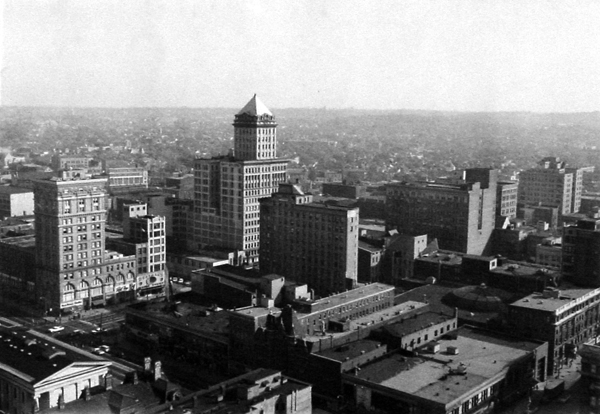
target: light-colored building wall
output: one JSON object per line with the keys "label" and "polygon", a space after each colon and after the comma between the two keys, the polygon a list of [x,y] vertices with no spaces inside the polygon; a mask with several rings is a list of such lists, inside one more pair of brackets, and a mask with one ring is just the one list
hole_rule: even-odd
{"label": "light-colored building wall", "polygon": [[276,125],[273,115],[255,96],[234,118],[234,140],[235,152],[226,156],[209,159],[200,158],[195,160],[194,211],[195,219],[193,243],[189,247],[193,249],[214,246],[238,250],[241,260],[251,263],[258,262],[260,221],[259,208],[259,200],[270,195],[277,190],[278,184],[286,181],[287,161],[276,158]]}

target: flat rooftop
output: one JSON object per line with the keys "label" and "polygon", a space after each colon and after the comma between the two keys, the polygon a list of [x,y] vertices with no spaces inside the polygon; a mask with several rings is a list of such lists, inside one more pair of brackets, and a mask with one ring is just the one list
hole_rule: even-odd
{"label": "flat rooftop", "polygon": [[[441,351],[435,354],[422,354],[418,357],[410,357],[394,354],[364,366],[356,373],[356,377],[384,387],[446,405],[471,392],[502,372],[508,369],[511,364],[539,347],[543,343],[496,335],[467,326],[458,329],[456,339],[443,338],[438,341]],[[451,375],[451,370],[466,369],[466,375]],[[447,347],[456,347],[460,352],[456,355],[447,353]]]}
{"label": "flat rooftop", "polygon": [[26,249],[35,248],[35,242],[36,240],[35,235],[24,235],[26,236],[9,237],[1,239],[1,242],[8,245],[11,245]]}
{"label": "flat rooftop", "polygon": [[282,376],[286,381],[282,384],[273,385],[256,397],[248,400],[239,399],[236,392],[237,384],[243,385],[249,382],[258,381],[265,378],[272,373],[264,369],[265,373],[262,378],[258,375],[251,374],[254,378],[243,379],[237,382],[232,382],[226,386],[224,398],[220,401],[215,403],[215,396],[221,394],[221,389],[213,389],[197,394],[196,403],[193,408],[184,409],[177,407],[172,411],[176,414],[183,413],[189,413],[198,414],[210,412],[212,414],[245,414],[256,410],[255,405],[260,402],[270,399],[277,395],[288,396],[307,388],[309,385],[288,377]]}
{"label": "flat rooftop", "polygon": [[383,249],[379,247],[373,245],[364,241],[359,240],[359,249],[362,249],[371,252],[381,252]]}
{"label": "flat rooftop", "polygon": [[[411,301],[420,301],[428,303],[432,312],[440,312],[449,315],[453,315],[456,307],[446,304],[445,297],[459,287],[456,286],[452,287],[439,284],[430,284],[415,288],[396,296],[395,303],[401,303]],[[459,319],[468,323],[477,324],[485,323],[490,319],[496,316],[499,312],[487,312],[479,311],[475,312],[464,309],[459,309],[458,313]]]}
{"label": "flat rooftop", "polygon": [[438,250],[438,251],[418,257],[416,260],[433,263],[440,263],[447,265],[460,265],[465,255],[459,252],[443,251]]}
{"label": "flat rooftop", "polygon": [[367,339],[354,341],[344,345],[328,349],[318,353],[318,355],[341,362],[348,360],[351,360],[358,357],[364,353],[368,353],[383,345],[378,341]]}
{"label": "flat rooftop", "polygon": [[559,298],[545,297],[540,293],[534,293],[514,302],[509,305],[512,307],[516,307],[541,310],[546,311],[556,311],[560,308],[571,303],[573,301],[583,297],[587,294],[590,294],[600,289],[593,289],[590,288],[586,289],[569,289],[559,290]]}
{"label": "flat rooftop", "polygon": [[[390,319],[410,312],[428,306],[426,303],[409,301],[368,315],[351,320],[348,331],[340,332],[326,331],[326,337],[335,339],[341,337],[351,335],[357,330],[363,328],[367,328],[374,325],[379,324]],[[320,334],[315,334],[311,335],[306,335],[303,339],[307,342],[318,342],[323,340],[324,336]]]}
{"label": "flat rooftop", "polygon": [[227,341],[229,330],[229,313],[222,310],[213,310],[209,307],[188,303],[181,302],[173,306],[164,302],[148,302],[144,309],[138,309],[135,307],[128,308],[128,312],[137,313],[148,317],[157,319],[180,329],[192,331],[218,337]]}
{"label": "flat rooftop", "polygon": [[454,318],[453,316],[438,312],[424,312],[426,313],[419,314],[386,326],[384,329],[388,332],[396,336],[401,337],[421,330],[431,325],[436,325],[450,320]]}
{"label": "flat rooftop", "polygon": [[389,186],[396,187],[418,188],[421,189],[435,189],[453,191],[462,192],[467,191],[472,189],[472,183],[464,183],[456,184],[436,182],[414,181],[409,182],[405,181],[406,182],[393,182],[388,184]]}
{"label": "flat rooftop", "polygon": [[372,283],[370,284],[366,284],[360,287],[326,297],[315,300],[296,300],[295,302],[299,304],[308,304],[314,307],[317,306],[319,310],[335,307],[356,300],[379,293],[394,291],[394,287],[393,286],[380,283]]}
{"label": "flat rooftop", "polygon": [[33,193],[33,190],[25,188],[16,187],[10,186],[0,186],[0,194],[16,194],[29,193]]}
{"label": "flat rooftop", "polygon": [[559,275],[561,272],[554,270],[549,270],[547,266],[537,264],[520,262],[506,261],[503,265],[489,271],[492,273],[501,274],[509,276],[517,276],[531,278],[536,278],[540,276],[548,276]]}

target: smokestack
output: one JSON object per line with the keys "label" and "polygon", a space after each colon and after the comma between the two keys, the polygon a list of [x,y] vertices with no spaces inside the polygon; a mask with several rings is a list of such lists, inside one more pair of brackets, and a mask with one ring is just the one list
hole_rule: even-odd
{"label": "smokestack", "polygon": [[161,370],[161,365],[162,365],[160,361],[155,361],[154,363],[153,380],[156,381],[161,378],[162,375]]}

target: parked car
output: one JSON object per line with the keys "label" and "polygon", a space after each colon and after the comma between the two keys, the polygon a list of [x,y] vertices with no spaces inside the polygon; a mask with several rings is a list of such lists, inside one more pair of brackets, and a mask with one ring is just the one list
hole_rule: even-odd
{"label": "parked car", "polygon": [[98,348],[94,348],[92,352],[93,353],[97,355],[102,355],[106,353],[101,347],[96,347]]}
{"label": "parked car", "polygon": [[65,329],[63,326],[55,326],[50,328],[47,330],[51,333],[54,333],[59,332]]}

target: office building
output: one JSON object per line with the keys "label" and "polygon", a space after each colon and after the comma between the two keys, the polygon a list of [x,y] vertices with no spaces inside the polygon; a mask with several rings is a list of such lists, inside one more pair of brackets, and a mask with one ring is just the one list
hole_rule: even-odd
{"label": "office building", "polygon": [[583,183],[583,175],[584,169],[580,168],[567,168],[566,163],[557,157],[547,157],[538,162],[537,167],[523,171],[519,175],[519,184],[518,201],[519,205],[541,205],[558,207],[560,215],[564,215],[579,212],[581,204],[581,198]]}
{"label": "office building", "polygon": [[280,184],[279,190],[269,198],[262,199],[260,205],[261,224],[260,229],[260,240],[261,272],[281,274],[293,282],[308,284],[317,294],[322,296],[354,287],[357,280],[358,254],[359,214],[358,208],[351,208],[324,203],[313,202],[313,196],[302,192],[299,186],[290,184]]}
{"label": "office building", "polygon": [[497,204],[496,211],[499,216],[511,218],[516,218],[517,214],[517,206],[518,184],[517,182],[509,181],[501,181],[497,183],[497,195],[496,200]]}
{"label": "office building", "polygon": [[600,219],[584,219],[578,221],[576,226],[569,226],[564,228],[562,251],[562,269],[564,277],[575,284],[583,286],[596,287],[600,287]]}
{"label": "office building", "polygon": [[194,208],[195,220],[193,245],[189,248],[197,249],[212,246],[227,248],[238,251],[237,263],[253,263],[258,261],[259,243],[259,200],[270,195],[277,190],[278,184],[286,181],[287,160],[277,159],[277,142],[275,118],[269,110],[255,95],[234,117],[234,151],[228,155],[211,158],[199,158],[195,160],[195,179]]}
{"label": "office building", "polygon": [[36,286],[50,306],[64,308],[83,304],[83,300],[90,297],[90,286],[98,284],[96,280],[104,263],[105,242],[106,196],[106,179],[71,179],[64,174],[62,178],[36,181],[34,185],[35,203],[36,256],[37,277]]}
{"label": "office building", "polygon": [[433,237],[438,240],[440,248],[478,255],[489,253],[491,248],[491,237],[495,224],[497,171],[490,169],[466,169],[459,180],[443,182],[411,182],[391,183],[386,186],[387,227],[397,229],[399,233],[417,236],[427,234],[432,241]]}
{"label": "office building", "polygon": [[137,298],[163,295],[166,280],[164,218],[153,216],[142,216],[131,218],[128,225],[126,237],[131,239],[119,244],[116,239],[110,239],[119,251],[107,250],[105,227],[107,208],[106,178],[80,179],[63,172],[62,177],[35,181],[35,261],[36,273],[35,288],[46,310],[75,312],[82,309],[117,301],[129,301]]}

